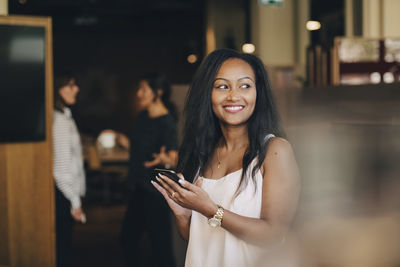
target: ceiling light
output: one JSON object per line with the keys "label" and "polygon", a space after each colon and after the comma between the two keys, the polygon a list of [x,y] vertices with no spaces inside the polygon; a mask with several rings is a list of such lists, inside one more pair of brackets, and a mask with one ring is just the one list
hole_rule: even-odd
{"label": "ceiling light", "polygon": [[319,30],[321,27],[321,23],[318,21],[307,21],[306,26],[307,30],[312,31]]}
{"label": "ceiling light", "polygon": [[196,63],[198,59],[197,55],[193,54],[191,54],[187,57],[187,61],[191,64],[192,64]]}
{"label": "ceiling light", "polygon": [[246,53],[250,54],[255,52],[255,45],[251,43],[246,43],[242,45],[242,50],[245,54]]}

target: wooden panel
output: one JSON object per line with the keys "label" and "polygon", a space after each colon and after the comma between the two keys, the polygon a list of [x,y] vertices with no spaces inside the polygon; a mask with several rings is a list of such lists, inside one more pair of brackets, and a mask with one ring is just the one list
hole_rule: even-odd
{"label": "wooden panel", "polygon": [[54,181],[52,174],[52,142],[51,137],[53,106],[53,74],[51,26],[51,18],[45,18],[14,16],[4,17],[0,15],[0,24],[17,25],[42,26],[46,28],[46,75],[45,79],[46,117],[46,140],[42,142],[6,144],[0,145],[0,218],[7,218],[6,222],[0,219],[0,227],[8,230],[0,230],[0,243],[7,239],[6,244],[0,245],[0,266],[8,266],[12,267],[25,266],[39,267],[55,266],[55,250]]}
{"label": "wooden panel", "polygon": [[31,266],[50,266],[48,254],[52,249],[51,235],[54,230],[53,213],[51,206],[47,203],[51,203],[53,198],[51,189],[53,185],[49,171],[51,170],[50,161],[51,157],[48,142],[42,142],[34,144],[22,144],[8,145],[7,154],[8,189],[10,242],[12,266],[26,266],[26,262]]}
{"label": "wooden panel", "polygon": [[21,25],[36,26],[40,26],[47,27],[47,26],[51,27],[51,18],[45,17],[36,17],[28,16],[15,15],[11,16],[0,16],[0,24],[13,25]]}
{"label": "wooden panel", "polygon": [[7,175],[6,164],[6,154],[5,148],[0,146],[0,266],[4,265],[5,266],[10,264],[9,259],[9,249],[8,226],[8,212],[7,203],[8,205],[7,198],[7,180],[6,173]]}

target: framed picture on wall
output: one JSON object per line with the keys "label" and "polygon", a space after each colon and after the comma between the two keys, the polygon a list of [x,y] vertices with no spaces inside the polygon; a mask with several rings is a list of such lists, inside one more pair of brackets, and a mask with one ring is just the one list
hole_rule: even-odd
{"label": "framed picture on wall", "polygon": [[46,84],[46,28],[43,26],[0,23],[0,96],[2,100],[0,107],[0,123],[1,127],[0,136],[0,143],[31,142],[41,141],[45,140],[46,136],[45,88]]}

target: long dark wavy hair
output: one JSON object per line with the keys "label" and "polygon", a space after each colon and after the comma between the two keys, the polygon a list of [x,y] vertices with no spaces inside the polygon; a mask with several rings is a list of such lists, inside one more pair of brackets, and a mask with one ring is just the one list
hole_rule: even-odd
{"label": "long dark wavy hair", "polygon": [[150,87],[156,96],[158,95],[158,90],[162,90],[161,100],[168,110],[171,115],[176,119],[177,119],[177,113],[175,105],[171,102],[170,98],[171,92],[171,88],[166,77],[166,75],[159,73],[148,73],[142,76],[141,76],[140,80],[144,80],[147,81]]}
{"label": "long dark wavy hair", "polygon": [[[279,137],[284,137],[285,135],[282,129],[279,117],[265,67],[261,60],[256,56],[249,54],[243,54],[231,49],[219,49],[209,54],[207,58],[203,61],[196,73],[194,79],[187,96],[184,112],[185,116],[184,134],[182,143],[179,152],[179,159],[177,167],[178,171],[183,173],[186,179],[193,181],[197,173],[202,175],[219,141],[223,137],[219,122],[212,109],[211,96],[216,75],[222,64],[227,60],[231,58],[235,58],[240,59],[248,63],[252,68],[255,74],[257,95],[255,108],[247,123],[248,127],[249,146],[244,154],[242,164],[242,174],[241,181],[236,193],[239,194],[246,186],[250,178],[255,179],[255,174],[260,168],[266,155],[267,145],[264,138],[269,134],[273,134]],[[257,159],[255,167],[252,171],[251,175],[246,175],[249,165],[256,157]]]}

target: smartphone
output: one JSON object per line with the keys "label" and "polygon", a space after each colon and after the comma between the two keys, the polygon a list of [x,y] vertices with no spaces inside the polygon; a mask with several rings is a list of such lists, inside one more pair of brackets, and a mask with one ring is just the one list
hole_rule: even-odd
{"label": "smartphone", "polygon": [[181,178],[172,170],[165,169],[161,169],[155,168],[154,171],[168,177],[169,178],[181,186],[181,183],[180,185],[179,181]]}

